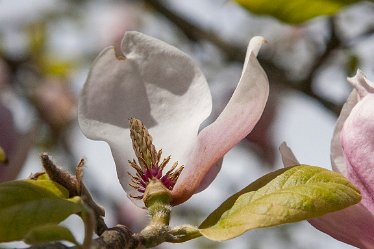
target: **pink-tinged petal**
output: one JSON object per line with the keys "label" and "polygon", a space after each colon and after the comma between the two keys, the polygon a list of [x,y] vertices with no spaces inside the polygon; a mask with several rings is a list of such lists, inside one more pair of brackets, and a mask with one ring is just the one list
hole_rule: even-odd
{"label": "pink-tinged petal", "polygon": [[341,142],[347,166],[347,177],[360,189],[362,196],[362,202],[369,211],[374,212],[374,159],[373,155],[374,151],[374,89],[374,84],[368,80],[366,78],[361,71],[358,71],[355,77],[349,79],[350,83],[355,87],[359,94],[360,98],[359,102],[355,105],[345,122],[341,132]]}
{"label": "pink-tinged petal", "polygon": [[367,80],[365,76],[361,70],[357,70],[357,72],[355,76],[347,79],[355,88],[351,93],[348,98],[342,109],[338,119],[336,125],[331,143],[331,158],[332,166],[335,171],[339,172],[345,176],[348,176],[345,160],[344,154],[342,149],[341,140],[341,131],[346,120],[350,114],[353,108],[358,102],[361,98],[365,96],[369,93],[374,93],[373,83]]}
{"label": "pink-tinged petal", "polygon": [[201,183],[200,184],[199,188],[195,191],[195,194],[202,191],[207,188],[216,177],[220,171],[222,167],[223,159],[222,157],[208,172],[205,176]]}
{"label": "pink-tinged petal", "polygon": [[[191,160],[188,162],[187,167],[181,175],[173,191],[173,200],[174,204],[181,203],[186,200],[196,192],[202,184],[206,185],[213,180],[216,174],[209,173],[218,171],[213,168],[216,164],[223,156],[228,151],[241,140],[247,136],[260,118],[265,106],[268,97],[269,89],[267,76],[256,58],[258,51],[265,40],[261,37],[254,37],[249,44],[241,77],[236,89],[227,105],[215,122],[205,128],[199,133],[197,144],[191,154]],[[210,175],[209,179],[206,174]]]}
{"label": "pink-tinged petal", "polygon": [[205,78],[189,57],[177,49],[161,41],[136,32],[126,32],[122,42],[122,55],[116,56],[114,48],[107,48],[99,55],[91,69],[81,95],[79,105],[78,116],[81,129],[87,137],[96,140],[103,140],[109,143],[116,164],[118,177],[124,190],[129,191],[127,171],[130,171],[127,160],[136,158],[132,148],[129,130],[128,119],[134,117],[141,120],[145,125],[154,139],[154,143],[157,149],[162,149],[164,157],[171,155],[173,160],[177,161],[181,164],[187,165],[187,159],[192,148],[196,143],[199,126],[211,112],[211,95]]}
{"label": "pink-tinged petal", "polygon": [[363,200],[362,201],[365,206],[372,212],[374,212],[374,131],[374,94],[367,94],[352,110],[344,125],[341,134],[341,140],[346,161],[347,167],[348,179],[359,188],[361,192]]}
{"label": "pink-tinged petal", "polygon": [[352,245],[362,249],[374,249],[374,216],[360,203],[345,209],[335,212],[327,214],[318,218],[308,220],[311,224],[319,230],[331,236],[336,239],[341,241]]}
{"label": "pink-tinged petal", "polygon": [[331,142],[330,149],[331,153],[330,157],[333,170],[339,172],[343,175],[347,177],[347,169],[340,139],[341,131],[346,120],[351,112],[353,108],[357,103],[359,97],[356,90],[353,90],[349,96],[341,111],[336,124]]}
{"label": "pink-tinged petal", "polygon": [[280,154],[281,152],[282,161],[284,165],[284,167],[291,167],[296,165],[300,165],[299,161],[297,159],[292,151],[287,145],[284,141],[280,146],[279,148]]}

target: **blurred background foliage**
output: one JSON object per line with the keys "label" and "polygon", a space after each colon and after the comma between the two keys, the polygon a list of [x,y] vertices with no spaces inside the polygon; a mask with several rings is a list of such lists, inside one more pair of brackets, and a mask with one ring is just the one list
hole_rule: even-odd
{"label": "blurred background foliage", "polygon": [[270,15],[284,22],[292,24],[299,24],[309,20],[315,17],[326,15],[332,15],[351,4],[359,2],[358,0],[318,0],[314,1],[298,0],[294,0],[290,1],[282,0],[275,1],[265,0],[254,1],[248,0],[236,0],[236,2],[240,4],[251,12],[258,14]]}
{"label": "blurred background foliage", "polygon": [[[374,75],[374,5],[372,1],[343,0],[311,1],[297,0],[282,1],[220,0],[138,0],[76,1],[38,0],[2,0],[0,4],[0,182],[25,177],[41,168],[37,157],[43,150],[53,155],[60,164],[72,169],[81,157],[87,157],[86,181],[96,197],[108,211],[107,221],[111,226],[121,222],[137,232],[145,222],[144,212],[138,209],[127,200],[118,183],[109,149],[105,144],[89,141],[82,136],[76,123],[77,99],[90,65],[100,50],[113,44],[117,49],[125,31],[137,30],[161,39],[179,48],[192,56],[202,68],[211,86],[214,106],[213,113],[207,122],[214,120],[226,104],[238,81],[247,43],[253,35],[264,35],[269,42],[260,53],[259,58],[270,80],[271,92],[265,113],[253,132],[234,151],[229,153],[224,162],[224,168],[215,183],[199,197],[192,198],[190,203],[176,208],[174,222],[197,224],[227,196],[273,168],[280,167],[277,146],[286,139],[306,163],[323,165],[329,168],[328,149],[334,123],[342,105],[351,89],[344,79],[360,67],[372,79]],[[351,248],[316,231],[305,223],[271,229],[255,231],[243,237],[223,243],[215,243],[202,239],[172,247],[224,248],[228,247],[257,249],[264,248]],[[71,224],[78,234],[82,226],[72,219]]]}

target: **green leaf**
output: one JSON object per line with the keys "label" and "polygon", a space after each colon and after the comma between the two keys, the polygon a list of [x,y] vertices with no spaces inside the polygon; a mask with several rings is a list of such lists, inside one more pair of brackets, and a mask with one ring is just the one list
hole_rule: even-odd
{"label": "green leaf", "polygon": [[55,241],[68,241],[74,243],[75,245],[79,245],[75,238],[68,228],[54,224],[48,224],[46,225],[40,226],[35,228],[29,232],[28,232],[24,238],[24,242],[32,245],[45,243]]}
{"label": "green leaf", "polygon": [[21,240],[31,229],[47,224],[57,224],[71,215],[83,211],[83,206],[80,197],[68,198],[68,191],[60,185],[49,180],[19,180],[0,184],[0,242],[5,242],[17,240]]}
{"label": "green leaf", "polygon": [[2,147],[0,145],[0,163],[5,163],[7,160],[6,154]]}
{"label": "green leaf", "polygon": [[358,2],[358,0],[315,0],[311,1],[307,0],[275,0],[277,1],[269,0],[237,0],[235,1],[251,12],[258,14],[266,15],[270,15],[284,22],[294,24],[298,24],[306,21],[318,16],[328,15],[332,15],[339,11],[350,4]]}
{"label": "green leaf", "polygon": [[207,218],[200,226],[199,229],[202,235],[212,240],[220,241],[230,239],[240,235],[252,229],[272,226],[299,221],[320,216],[330,212],[336,211],[357,203],[361,200],[360,192],[345,178],[340,174],[321,168],[313,166],[301,165],[295,167],[278,170],[262,177],[228,199],[218,208],[212,213]]}
{"label": "green leaf", "polygon": [[51,192],[55,195],[61,198],[65,198],[65,199],[69,197],[69,192],[66,188],[59,184],[49,179],[48,175],[46,174],[40,174],[42,175],[38,176],[37,180],[27,180],[13,181],[16,182],[27,182],[40,187]]}

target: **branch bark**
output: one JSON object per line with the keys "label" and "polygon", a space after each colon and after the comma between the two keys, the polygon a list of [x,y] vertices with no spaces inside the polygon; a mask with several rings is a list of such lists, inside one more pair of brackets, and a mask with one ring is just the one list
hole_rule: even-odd
{"label": "branch bark", "polygon": [[[146,248],[141,244],[140,237],[136,234],[132,233],[128,228],[122,225],[118,225],[109,229],[102,233],[100,237],[94,240],[91,246],[91,249],[141,249]],[[61,243],[49,243],[51,244],[38,245],[32,246],[24,249],[79,249],[75,246],[67,246]]]}

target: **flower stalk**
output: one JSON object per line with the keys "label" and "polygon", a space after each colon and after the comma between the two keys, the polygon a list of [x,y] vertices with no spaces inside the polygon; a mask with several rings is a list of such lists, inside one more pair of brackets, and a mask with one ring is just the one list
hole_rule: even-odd
{"label": "flower stalk", "polygon": [[169,171],[163,176],[163,170],[171,159],[170,155],[161,161],[162,150],[157,151],[152,141],[152,138],[147,129],[139,119],[129,118],[130,132],[130,136],[132,140],[133,148],[138,161],[133,160],[129,162],[130,166],[137,172],[134,174],[128,173],[132,180],[129,185],[139,192],[141,195],[131,197],[135,199],[142,199],[151,219],[149,225],[140,232],[141,243],[146,247],[154,247],[168,240],[170,236],[170,230],[169,223],[170,219],[172,195],[171,192],[179,176],[183,169],[183,165],[178,167],[178,162],[174,163]]}
{"label": "flower stalk", "polygon": [[171,201],[171,193],[159,180],[153,180],[148,184],[143,200],[146,206],[151,217],[151,221],[150,225],[164,225],[169,226],[171,207],[170,203]]}
{"label": "flower stalk", "polygon": [[146,189],[143,199],[144,203],[148,210],[148,213],[151,218],[149,225],[143,229],[140,233],[141,240],[143,245],[148,248],[156,246],[164,242],[168,239],[170,229],[169,225],[171,209],[171,193],[162,183],[162,182],[156,179],[151,180]]}
{"label": "flower stalk", "polygon": [[176,243],[180,243],[188,241],[199,237],[202,236],[202,235],[199,230],[199,229],[194,226],[188,225],[181,225],[175,227],[170,230],[169,237],[167,241],[167,242]]}

